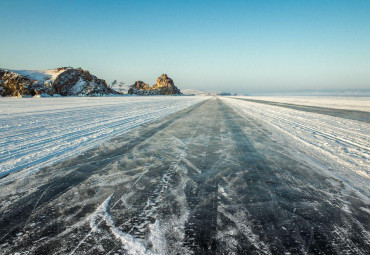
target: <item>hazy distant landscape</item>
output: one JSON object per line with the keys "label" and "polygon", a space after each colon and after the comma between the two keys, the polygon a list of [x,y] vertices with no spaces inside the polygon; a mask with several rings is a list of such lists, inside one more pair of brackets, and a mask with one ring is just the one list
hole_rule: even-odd
{"label": "hazy distant landscape", "polygon": [[90,1],[2,0],[0,4],[1,41],[0,76],[0,255],[162,255],[189,254],[294,255],[369,255],[370,249],[370,1],[348,1],[248,1],[167,1]]}

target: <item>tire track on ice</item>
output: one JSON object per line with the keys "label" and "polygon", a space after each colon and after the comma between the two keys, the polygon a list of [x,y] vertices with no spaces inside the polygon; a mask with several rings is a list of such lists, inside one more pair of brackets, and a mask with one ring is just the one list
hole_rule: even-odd
{"label": "tire track on ice", "polygon": [[[160,124],[154,129],[146,130],[137,138],[130,141],[122,147],[116,148],[110,151],[102,151],[98,148],[94,149],[82,156],[59,164],[53,167],[50,167],[44,171],[54,172],[58,173],[63,169],[72,165],[77,165],[77,168],[63,176],[59,176],[54,179],[52,178],[37,188],[38,189],[29,195],[22,197],[17,201],[11,204],[7,209],[7,211],[0,215],[0,225],[4,226],[0,230],[1,239],[3,239],[15,230],[24,226],[24,219],[27,219],[32,211],[33,206],[47,187],[52,186],[42,197],[38,204],[40,206],[49,202],[60,195],[84,181],[92,175],[105,167],[114,160],[116,156],[123,155],[127,152],[132,150],[140,144],[144,142],[155,134],[196,109],[201,105],[205,103],[205,101],[203,101],[186,109],[163,121],[160,120]],[[7,177],[3,183],[9,181]]]}
{"label": "tire track on ice", "polygon": [[[336,130],[340,130],[348,133],[349,131],[354,137],[359,135],[358,142],[351,141],[347,139],[339,137],[338,136],[334,134],[334,135],[327,132],[323,132],[317,128],[313,128],[318,124],[314,122],[312,122],[308,119],[302,118],[304,122],[305,121],[306,121],[310,123],[310,125],[303,124],[296,121],[294,121],[290,119],[280,117],[276,115],[269,115],[270,120],[269,120],[272,124],[273,120],[271,119],[280,121],[309,131],[312,131],[324,137],[342,142],[344,144],[351,145],[355,147],[360,148],[369,152],[370,152],[370,148],[367,146],[363,146],[363,145],[359,143],[365,140],[367,140],[370,136],[370,135],[361,133],[354,132],[353,130],[344,129],[340,127],[335,127]],[[236,99],[242,101],[248,101],[243,99],[239,99],[235,98],[234,100]],[[272,107],[280,107],[277,105],[272,105]],[[292,110],[301,111],[298,109],[294,109]],[[311,112],[314,113],[319,114],[321,113],[315,112]],[[337,116],[333,116],[331,117],[335,117]]]}
{"label": "tire track on ice", "polygon": [[[186,150],[188,149],[187,145],[175,137],[171,137],[174,141],[170,147],[175,148],[178,153],[176,160],[172,161],[169,168],[163,175],[159,183],[153,193],[149,196],[145,207],[139,211],[142,211],[119,226],[116,227],[112,218],[108,212],[109,204],[114,194],[113,194],[100,206],[98,211],[105,207],[105,216],[97,223],[93,224],[90,231],[78,244],[72,251],[70,255],[74,254],[90,235],[97,230],[99,226],[103,221],[108,223],[114,236],[121,241],[122,244],[125,248],[128,254],[163,254],[148,250],[144,243],[148,229],[151,229],[157,222],[158,217],[157,212],[158,207],[162,204],[166,190],[170,188],[170,181],[172,176],[178,169],[179,165],[182,161],[186,161]],[[198,122],[196,127],[192,133],[190,140],[186,143],[191,143],[195,134],[202,122]],[[139,182],[145,173],[149,171],[149,169],[143,172],[130,188],[131,189]],[[125,195],[123,195],[115,202],[111,208],[115,208]],[[124,232],[119,229],[130,229],[126,232]],[[165,246],[161,248],[165,251]],[[153,238],[149,235],[148,239]]]}

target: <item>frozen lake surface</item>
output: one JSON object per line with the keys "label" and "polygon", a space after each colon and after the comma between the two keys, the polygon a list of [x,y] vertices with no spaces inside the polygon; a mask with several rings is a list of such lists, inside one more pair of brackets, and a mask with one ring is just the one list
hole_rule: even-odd
{"label": "frozen lake surface", "polygon": [[121,135],[138,126],[163,117],[181,110],[205,99],[200,97],[184,97],[159,96],[146,98],[132,97],[88,97],[84,98],[74,97],[48,98],[26,98],[22,99],[0,98],[0,144],[0,177],[10,173],[20,171],[24,174],[83,152],[100,144],[115,136]]}
{"label": "frozen lake surface", "polygon": [[349,110],[353,110],[370,112],[370,97],[352,97],[348,96],[344,97],[338,96],[334,96],[330,97],[326,96],[284,96],[286,97],[280,96],[281,97],[275,96],[250,96],[246,97],[240,96],[236,98],[246,98],[250,99],[268,101],[293,104],[319,107]]}
{"label": "frozen lake surface", "polygon": [[[153,105],[164,105],[164,111],[173,105],[174,111],[114,138],[89,150],[51,165],[52,161],[45,168],[22,175],[22,171],[1,178],[0,211],[0,248],[5,255],[23,251],[29,254],[370,254],[370,196],[369,166],[370,128],[368,122],[282,106],[230,98],[202,98],[184,97],[167,103],[154,98],[133,98],[132,104],[147,105],[148,112]],[[115,103],[110,107],[126,107]],[[103,123],[95,132],[104,128]]]}

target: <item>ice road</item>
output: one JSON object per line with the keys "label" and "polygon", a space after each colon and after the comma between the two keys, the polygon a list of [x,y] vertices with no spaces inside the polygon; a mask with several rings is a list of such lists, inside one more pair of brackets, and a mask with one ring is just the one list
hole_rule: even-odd
{"label": "ice road", "polygon": [[[56,163],[24,178],[11,178],[5,175],[0,186],[0,253],[5,254],[87,254],[370,254],[370,223],[368,161],[369,154],[368,137],[369,122],[331,116],[321,117],[334,126],[322,125],[322,130],[317,130],[310,112],[230,98],[225,99],[211,98],[158,120],[139,127],[124,135],[111,140],[74,158]],[[335,123],[344,123],[348,120],[356,127],[363,127],[358,130],[335,130]],[[334,157],[342,145],[347,147],[343,162]],[[335,139],[341,146],[335,147]],[[320,148],[324,144],[329,149]]]}

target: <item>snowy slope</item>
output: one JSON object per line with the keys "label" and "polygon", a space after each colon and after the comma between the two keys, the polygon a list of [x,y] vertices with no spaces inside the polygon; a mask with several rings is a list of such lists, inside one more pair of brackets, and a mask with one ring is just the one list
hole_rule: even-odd
{"label": "snowy slope", "polygon": [[59,68],[58,69],[54,69],[34,70],[9,70],[11,71],[18,74],[26,77],[30,79],[31,80],[35,80],[39,82],[50,83],[54,82],[54,81],[57,77],[59,75],[68,69],[63,68]]}
{"label": "snowy slope", "polygon": [[140,125],[163,117],[176,112],[206,99],[207,98],[191,97],[105,97],[101,98],[37,98],[22,99],[0,98],[0,177],[12,172],[21,171],[26,173],[78,154],[102,143],[115,136],[121,135]]}
{"label": "snowy slope", "polygon": [[[362,194],[368,197],[370,193],[370,126],[368,123],[352,120],[296,110],[245,101],[229,98],[221,98],[244,118],[253,119],[269,129],[278,143],[286,145],[301,161],[304,154],[311,156],[303,159],[323,168],[329,174],[334,175]],[[365,102],[359,100],[357,103],[358,108],[364,108]],[[341,103],[333,100],[326,103],[332,105],[338,105]],[[311,100],[310,104],[314,105]]]}

